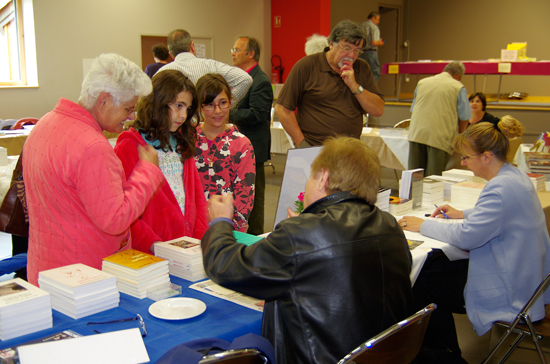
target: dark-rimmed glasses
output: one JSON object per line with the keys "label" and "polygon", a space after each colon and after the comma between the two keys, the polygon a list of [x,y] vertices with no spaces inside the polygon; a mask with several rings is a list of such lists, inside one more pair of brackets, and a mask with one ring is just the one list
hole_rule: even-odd
{"label": "dark-rimmed glasses", "polygon": [[[142,337],[146,337],[147,333],[144,322],[141,315],[139,314],[135,317],[116,320],[101,322],[87,322],[86,325],[93,325],[110,324],[122,322],[135,321],[139,321]],[[99,334],[100,334],[99,330],[95,330],[93,331]]]}
{"label": "dark-rimmed glasses", "polygon": [[224,110],[230,108],[231,104],[231,102],[227,101],[221,101],[221,102],[217,104],[211,103],[203,106],[202,108],[203,110],[208,112],[212,112],[218,107],[222,110]]}
{"label": "dark-rimmed glasses", "polygon": [[463,161],[464,161],[468,159],[479,155],[483,153],[477,153],[477,154],[469,156],[462,155],[460,158],[462,162]]}

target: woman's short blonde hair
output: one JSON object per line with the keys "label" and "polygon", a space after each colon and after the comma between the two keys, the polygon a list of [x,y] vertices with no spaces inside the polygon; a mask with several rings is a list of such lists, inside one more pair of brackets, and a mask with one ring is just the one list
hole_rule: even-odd
{"label": "woman's short blonde hair", "polygon": [[313,163],[311,169],[312,176],[324,169],[328,172],[329,178],[327,190],[328,195],[338,192],[347,191],[365,200],[372,205],[376,202],[380,184],[380,173],[381,169],[378,157],[373,150],[363,144],[360,140],[349,137],[328,138],[323,144],[323,147],[320,153]]}
{"label": "woman's short blonde hair", "polygon": [[500,119],[496,126],[492,123],[488,122],[482,122],[471,125],[466,131],[455,139],[454,148],[459,154],[467,154],[471,151],[478,154],[488,151],[500,160],[505,162],[509,146],[509,138],[522,136],[525,130],[523,124],[508,114]]}

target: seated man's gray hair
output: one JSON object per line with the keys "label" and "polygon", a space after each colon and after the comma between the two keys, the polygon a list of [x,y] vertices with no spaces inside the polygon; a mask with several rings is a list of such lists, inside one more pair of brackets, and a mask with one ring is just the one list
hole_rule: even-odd
{"label": "seated man's gray hair", "polygon": [[359,139],[348,137],[338,137],[325,140],[322,150],[312,164],[311,170],[311,174],[315,175],[323,169],[328,172],[329,178],[327,189],[327,194],[346,191],[364,199],[372,205],[376,202],[380,183],[380,173],[381,169],[378,157],[374,151],[362,143]]}
{"label": "seated man's gray hair", "polygon": [[94,60],[88,73],[83,81],[80,96],[78,101],[85,109],[90,110],[94,105],[99,95],[103,92],[109,93],[113,97],[113,101],[116,107],[122,102],[126,102],[131,100],[135,97],[145,96],[152,92],[152,84],[150,79],[136,64],[117,54],[111,53],[107,54],[102,54]]}
{"label": "seated man's gray hair", "polygon": [[362,27],[359,23],[354,22],[350,20],[343,20],[338,23],[334,28],[328,38],[328,41],[334,43],[339,43],[342,39],[358,46],[362,43],[360,42],[363,41],[362,46],[364,47],[366,44],[366,35]]}

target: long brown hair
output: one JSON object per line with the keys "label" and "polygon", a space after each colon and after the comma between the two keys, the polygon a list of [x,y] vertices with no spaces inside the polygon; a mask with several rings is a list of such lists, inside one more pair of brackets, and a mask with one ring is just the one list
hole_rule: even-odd
{"label": "long brown hair", "polygon": [[172,150],[170,143],[171,111],[169,106],[176,98],[179,93],[186,90],[192,94],[192,103],[189,109],[185,122],[179,127],[177,131],[172,133],[175,138],[177,143],[176,152],[180,154],[182,162],[189,158],[193,157],[195,152],[196,128],[193,124],[193,120],[198,108],[198,99],[196,89],[191,80],[178,70],[166,70],[156,74],[152,79],[153,87],[153,92],[147,96],[140,99],[137,106],[137,119],[133,126],[140,129],[145,134],[145,138],[150,141],[159,140],[161,149],[165,151]]}

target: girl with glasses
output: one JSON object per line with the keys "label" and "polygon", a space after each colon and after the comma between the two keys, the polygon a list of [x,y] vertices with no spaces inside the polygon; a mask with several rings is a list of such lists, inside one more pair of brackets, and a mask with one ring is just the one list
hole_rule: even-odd
{"label": "girl with glasses", "polygon": [[198,103],[196,89],[192,82],[178,70],[167,70],[157,74],[152,78],[153,92],[147,96],[140,99],[137,106],[137,116],[133,127],[119,136],[114,150],[122,162],[127,177],[139,162],[136,146],[150,144],[156,149],[159,159],[159,166],[165,178],[165,182],[159,188],[149,203],[143,214],[131,227],[132,247],[143,252],[154,252],[154,243],[178,238],[182,236],[188,236],[200,239],[208,228],[207,209],[202,187],[194,162],[196,130],[192,120],[198,108]]}
{"label": "girl with glasses", "polygon": [[255,166],[255,157],[253,148],[248,138],[239,132],[236,127],[228,123],[232,97],[230,87],[222,76],[218,74],[206,74],[197,81],[201,122],[197,129],[197,138],[195,152],[195,160],[207,201],[210,195],[223,195],[232,194],[234,201],[234,208],[233,223],[236,230],[246,233],[248,217],[253,207],[254,196]]}

